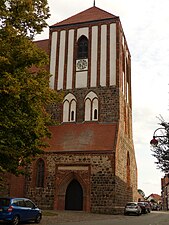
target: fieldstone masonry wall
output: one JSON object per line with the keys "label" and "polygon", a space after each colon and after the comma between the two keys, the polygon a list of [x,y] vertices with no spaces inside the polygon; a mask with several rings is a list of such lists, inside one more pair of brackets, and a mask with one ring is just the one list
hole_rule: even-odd
{"label": "fieldstone masonry wall", "polygon": [[[84,122],[85,102],[85,98],[87,94],[91,91],[95,92],[98,97],[99,101],[99,123],[106,122],[106,123],[118,121],[119,111],[119,91],[117,87],[113,86],[111,87],[106,87],[86,88],[65,91],[65,95],[69,93],[71,93],[76,97],[77,101],[77,122],[79,123]],[[62,105],[54,105],[54,104],[49,107],[49,111],[52,112],[53,118],[57,121],[61,122],[62,124]]]}
{"label": "fieldstone masonry wall", "polygon": [[[112,166],[114,162],[112,155],[100,154],[84,154],[86,155],[80,154],[54,154],[46,154],[45,159],[47,163],[48,176],[46,178],[46,186],[43,188],[37,188],[33,186],[33,181],[32,179],[35,168],[31,167],[30,170],[31,174],[27,180],[27,184],[26,189],[27,197],[34,199],[40,206],[47,209],[51,209],[55,206],[59,207],[55,199],[59,199],[58,192],[59,194],[59,189],[65,189],[61,186],[63,182],[66,187],[67,187],[70,181],[68,178],[66,185],[64,181],[65,177],[72,173],[81,184],[82,184],[84,191],[88,196],[86,196],[85,200],[90,202],[85,202],[85,206],[87,211],[97,212],[108,213],[113,210],[115,190],[115,180],[114,171],[112,170]],[[85,170],[78,170],[79,167],[83,168],[84,166]],[[64,170],[63,168],[68,168]],[[83,183],[80,181],[83,180]]]}
{"label": "fieldstone masonry wall", "polygon": [[[37,188],[33,185],[34,181],[32,180],[33,174],[36,169],[32,167],[30,169],[31,173],[27,180],[26,191],[28,197],[35,200],[39,206],[45,209],[51,209],[64,210],[64,206],[66,189],[68,185],[72,178],[76,178],[82,186],[84,193],[84,210],[93,212],[102,213],[120,213],[124,204],[124,200],[127,200],[126,191],[127,186],[125,182],[117,176],[115,176],[114,154],[102,154],[104,153],[92,154],[86,153],[85,155],[80,153],[68,154],[58,154],[52,153],[45,155],[44,159],[47,163],[47,173],[48,175],[45,182],[46,184],[44,188]],[[133,196],[129,196],[130,201]]]}

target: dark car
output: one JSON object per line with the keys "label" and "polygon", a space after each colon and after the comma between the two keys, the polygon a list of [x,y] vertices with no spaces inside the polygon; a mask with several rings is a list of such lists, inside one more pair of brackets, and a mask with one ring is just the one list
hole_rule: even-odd
{"label": "dark car", "polygon": [[151,206],[150,202],[146,201],[145,203],[148,213],[152,212],[151,211]]}
{"label": "dark car", "polygon": [[152,207],[153,212],[155,210],[159,211],[160,210],[160,206],[156,203],[154,203],[153,202]]}
{"label": "dark car", "polygon": [[138,203],[141,208],[141,213],[144,214],[148,213],[146,206],[144,203],[145,202],[138,202]]}
{"label": "dark car", "polygon": [[17,198],[1,197],[0,200],[0,222],[1,220],[4,221],[9,222],[13,225],[18,225],[20,222],[33,221],[36,223],[40,223],[42,216],[41,210],[30,200],[25,198]]}
{"label": "dark car", "polygon": [[143,214],[150,213],[151,211],[151,207],[149,203],[147,202],[138,202],[138,203],[140,206]]}

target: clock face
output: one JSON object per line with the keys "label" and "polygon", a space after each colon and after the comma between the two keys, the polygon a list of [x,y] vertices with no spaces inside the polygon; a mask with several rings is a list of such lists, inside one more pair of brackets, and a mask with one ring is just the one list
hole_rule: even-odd
{"label": "clock face", "polygon": [[77,71],[86,70],[87,70],[88,66],[88,60],[86,59],[80,59],[76,61],[76,67]]}

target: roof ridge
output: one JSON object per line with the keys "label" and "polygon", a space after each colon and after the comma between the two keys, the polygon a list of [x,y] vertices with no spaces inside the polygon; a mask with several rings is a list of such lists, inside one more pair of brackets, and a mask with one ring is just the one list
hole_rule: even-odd
{"label": "roof ridge", "polygon": [[99,8],[100,7],[93,6],[76,14],[65,19],[60,22],[56,23],[49,27],[57,26],[73,24],[78,23],[88,22],[93,21],[103,20],[105,19],[116,18],[118,17],[104,10]]}

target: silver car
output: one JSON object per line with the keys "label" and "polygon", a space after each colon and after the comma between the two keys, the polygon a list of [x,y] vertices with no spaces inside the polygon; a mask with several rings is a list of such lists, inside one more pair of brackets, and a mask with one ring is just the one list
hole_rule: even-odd
{"label": "silver car", "polygon": [[124,211],[124,215],[135,214],[139,216],[140,214],[141,216],[141,208],[138,204],[137,202],[128,202],[125,206]]}

